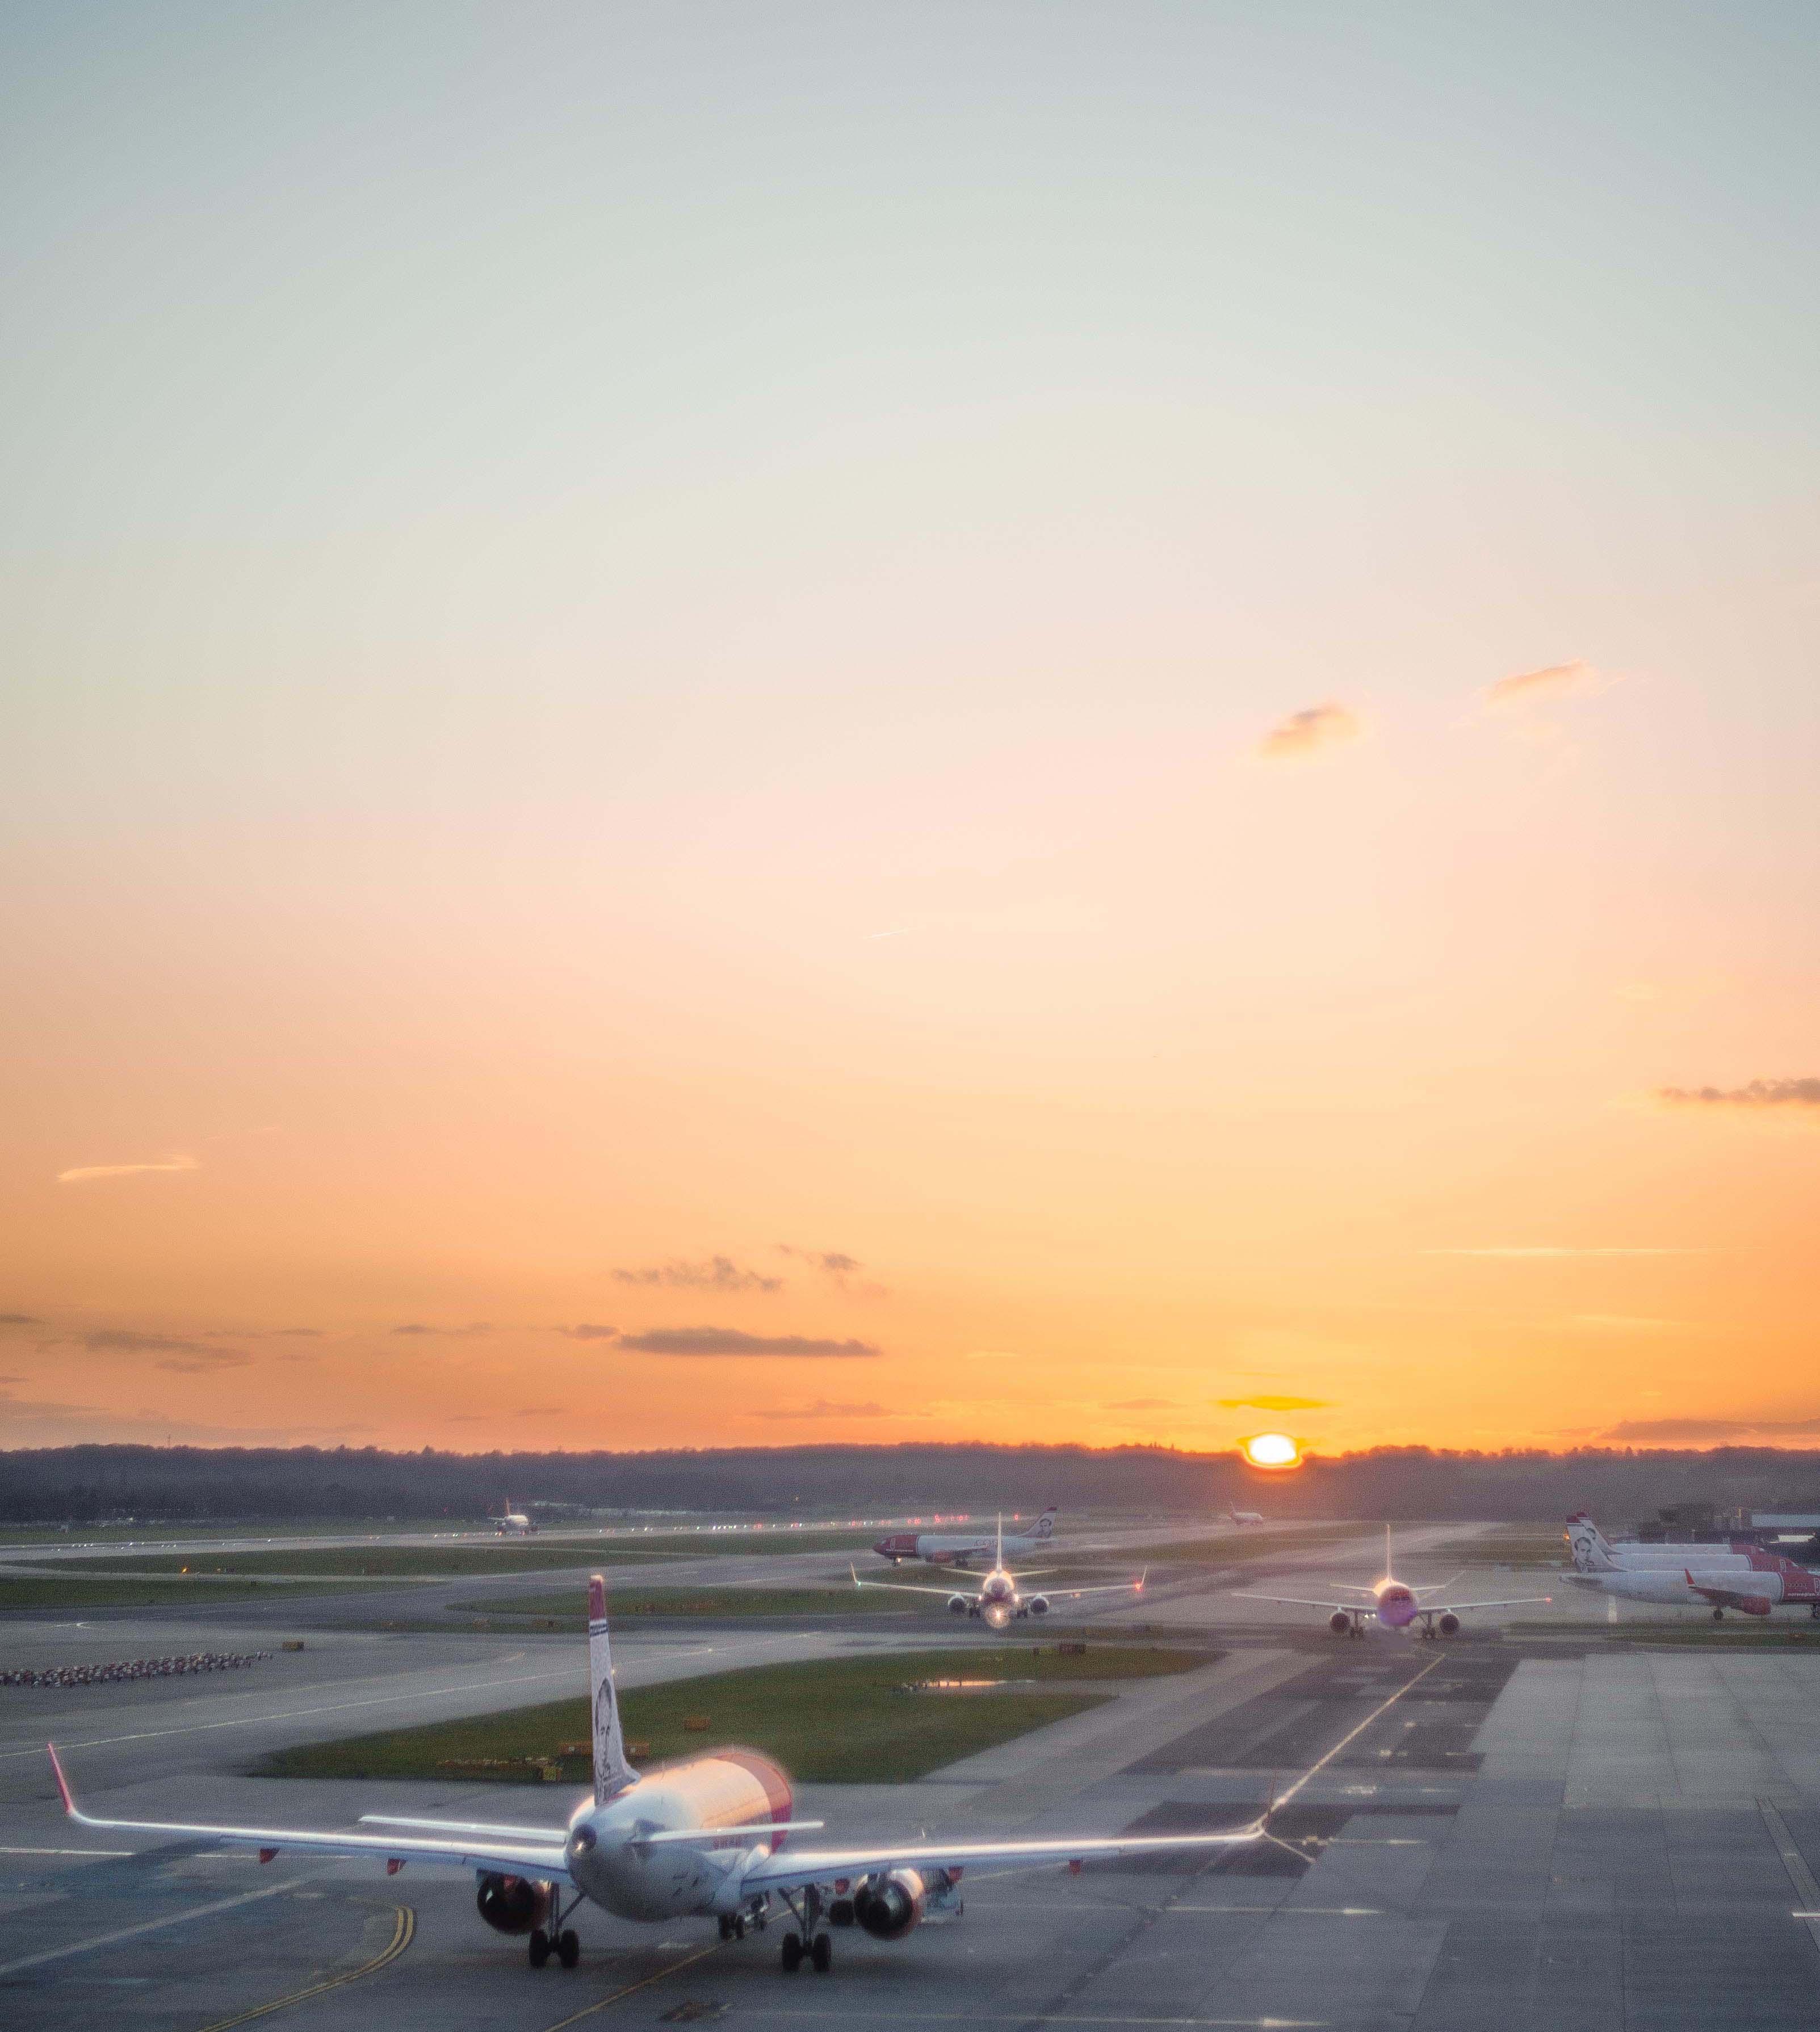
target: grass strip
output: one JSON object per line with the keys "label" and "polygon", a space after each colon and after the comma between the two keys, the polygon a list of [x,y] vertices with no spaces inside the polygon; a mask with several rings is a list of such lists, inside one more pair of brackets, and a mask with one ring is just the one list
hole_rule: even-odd
{"label": "grass strip", "polygon": [[[847,1616],[855,1613],[915,1613],[921,1598],[849,1587],[839,1589],[781,1589],[732,1587],[618,1590],[610,1593],[609,1608],[614,1619],[646,1616],[726,1619],[748,1617]],[[586,1629],[585,1592],[573,1586],[559,1591],[539,1591],[450,1604],[450,1613],[537,1620],[544,1627],[574,1631]],[[940,1615],[946,1612],[941,1601],[920,1602]]]}
{"label": "grass strip", "polygon": [[286,1599],[369,1592],[357,1581],[307,1582],[295,1586],[255,1578],[240,1580],[87,1578],[73,1575],[43,1578],[0,1575],[0,1611],[39,1612],[114,1608],[204,1608],[245,1599],[261,1591],[266,1597]]}
{"label": "grass strip", "polygon": [[[903,1782],[1099,1705],[1110,1695],[1067,1689],[1070,1684],[1190,1671],[1217,1654],[1160,1647],[1000,1645],[759,1667],[629,1692],[621,1700],[625,1735],[646,1765],[734,1742],[767,1752],[804,1782]],[[590,1779],[589,1702],[581,1698],[276,1752],[259,1767],[261,1775],[304,1777],[523,1782],[544,1774],[579,1784]],[[910,1682],[947,1677],[1037,1681],[1037,1686],[981,1694],[914,1694],[899,1690]]]}

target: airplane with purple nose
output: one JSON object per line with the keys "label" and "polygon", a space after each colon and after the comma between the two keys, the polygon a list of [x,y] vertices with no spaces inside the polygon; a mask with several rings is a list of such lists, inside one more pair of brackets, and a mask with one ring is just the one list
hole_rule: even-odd
{"label": "airplane with purple nose", "polygon": [[993,1632],[1003,1631],[1015,1619],[1047,1616],[1055,1601],[1076,1601],[1088,1596],[1112,1593],[1142,1594],[1148,1569],[1134,1581],[1023,1594],[1018,1586],[1018,1581],[1035,1578],[1050,1569],[1011,1572],[1004,1564],[1004,1537],[1002,1515],[999,1518],[993,1566],[982,1578],[977,1595],[912,1584],[862,1580],[850,1562],[850,1571],[856,1588],[876,1588],[944,1597],[951,1614],[981,1620]]}
{"label": "airplane with purple nose", "polygon": [[1430,1602],[1425,1597],[1446,1591],[1459,1575],[1443,1582],[1413,1585],[1394,1578],[1392,1551],[1392,1527],[1385,1525],[1385,1570],[1383,1577],[1370,1584],[1330,1582],[1336,1592],[1370,1598],[1353,1602],[1280,1597],[1250,1590],[1235,1597],[1328,1610],[1329,1627],[1336,1635],[1362,1636],[1366,1622],[1399,1632],[1413,1630],[1423,1640],[1452,1637],[1459,1632],[1462,1613],[1549,1602],[1549,1596],[1460,1603]]}

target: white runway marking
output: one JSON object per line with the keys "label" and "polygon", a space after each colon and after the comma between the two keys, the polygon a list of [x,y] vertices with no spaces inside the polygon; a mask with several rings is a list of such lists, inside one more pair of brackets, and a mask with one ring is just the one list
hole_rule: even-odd
{"label": "white runway marking", "polygon": [[35,1847],[0,1847],[0,1855],[33,1855],[120,1858],[136,1855],[139,1851]]}
{"label": "white runway marking", "polygon": [[292,1890],[295,1885],[328,1873],[319,1870],[307,1877],[288,1880],[254,1892],[251,1892],[28,1955],[0,1965],[0,1978],[51,1962],[259,1901]]}
{"label": "white runway marking", "polygon": [[1820,1947],[1820,1887],[1806,1863],[1780,1813],[1770,1801],[1758,1800],[1760,1811],[1781,1855],[1790,1879],[1803,1907],[1808,1909],[1792,1914],[1805,1924],[1817,1947]]}

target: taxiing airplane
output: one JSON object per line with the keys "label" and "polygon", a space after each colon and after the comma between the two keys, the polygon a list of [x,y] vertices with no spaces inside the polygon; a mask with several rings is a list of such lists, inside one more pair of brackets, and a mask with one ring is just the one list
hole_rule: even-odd
{"label": "taxiing airplane", "polygon": [[[1620,1597],[1660,1604],[1709,1607],[1713,1620],[1721,1621],[1728,1608],[1752,1616],[1769,1617],[1777,1605],[1806,1606],[1811,1619],[1820,1621],[1820,1576],[1781,1556],[1755,1548],[1751,1561],[1736,1566],[1707,1565],[1687,1558],[1680,1567],[1613,1568],[1569,1574],[1571,1581]],[[1699,1548],[1683,1548],[1685,1555]]]}
{"label": "taxiing airplane", "polygon": [[1109,1593],[1142,1593],[1148,1570],[1134,1582],[1100,1585],[1022,1595],[1017,1582],[1039,1577],[1044,1569],[1017,1574],[1004,1567],[1003,1518],[1000,1518],[994,1565],[983,1578],[977,1596],[917,1585],[862,1581],[850,1563],[850,1570],[856,1587],[869,1587],[945,1597],[951,1614],[982,1620],[994,1631],[1003,1630],[1013,1620],[1026,1616],[1043,1617],[1049,1612],[1054,1601],[1074,1601],[1086,1596]]}
{"label": "taxiing airplane", "polygon": [[527,1537],[537,1534],[538,1527],[527,1514],[513,1511],[507,1497],[504,1514],[495,1520],[496,1535],[505,1537]]}
{"label": "taxiing airplane", "polygon": [[1385,1575],[1372,1585],[1331,1583],[1338,1592],[1370,1597],[1370,1602],[1353,1603],[1279,1597],[1251,1591],[1236,1597],[1329,1610],[1329,1626],[1336,1635],[1362,1636],[1367,1620],[1395,1630],[1407,1630],[1419,1623],[1422,1638],[1450,1638],[1459,1632],[1461,1613],[1550,1601],[1548,1596],[1461,1603],[1430,1603],[1422,1598],[1451,1586],[1452,1581],[1415,1586],[1393,1578],[1390,1526],[1385,1526]]}
{"label": "taxiing airplane", "polygon": [[781,1941],[783,1970],[832,1966],[830,1926],[857,1926],[879,1940],[902,1939],[927,1914],[959,1918],[963,1871],[1067,1866],[1139,1854],[1221,1849],[1268,1839],[1264,1814],[1243,1827],[1220,1833],[993,1838],[791,1847],[792,1840],[824,1824],[795,1819],[790,1780],[768,1757],[731,1747],[638,1772],[627,1761],[611,1666],[604,1578],[594,1575],[589,1589],[594,1788],[559,1828],[367,1814],[361,1825],[402,1830],[397,1834],[136,1821],[92,1816],[78,1808],[54,1745],[49,1752],[65,1811],[74,1821],[100,1831],[217,1842],[257,1851],[263,1862],[286,1850],[384,1860],[391,1874],[410,1862],[451,1866],[476,1874],[480,1916],[499,1933],[526,1937],[531,1966],[576,1966],[580,1940],[566,1922],[586,1901],[621,1918],[671,1926],[679,1917],[716,1918],[724,1940],[766,1925],[775,1900],[793,1922]]}
{"label": "taxiing airplane", "polygon": [[1262,1514],[1256,1511],[1231,1509],[1227,1513],[1230,1522],[1235,1526],[1261,1526],[1265,1521]]}
{"label": "taxiing airplane", "polygon": [[1568,1518],[1565,1533],[1576,1572],[1582,1574],[1654,1569],[1676,1571],[1690,1564],[1702,1569],[1750,1571],[1753,1556],[1762,1550],[1749,1540],[1712,1542],[1611,1543],[1588,1514],[1583,1511]]}
{"label": "taxiing airplane", "polygon": [[[994,1557],[995,1537],[984,1533],[962,1535],[906,1532],[891,1534],[874,1544],[873,1551],[895,1564],[910,1558],[932,1563],[965,1567],[971,1559]],[[1033,1555],[1049,1548],[1057,1513],[1055,1505],[1045,1509],[1028,1533],[1015,1533],[1003,1543],[1016,1557]]]}

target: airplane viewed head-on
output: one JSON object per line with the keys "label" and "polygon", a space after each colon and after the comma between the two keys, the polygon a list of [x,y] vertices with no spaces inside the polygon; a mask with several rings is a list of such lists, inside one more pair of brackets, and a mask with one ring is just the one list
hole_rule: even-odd
{"label": "airplane viewed head-on", "polygon": [[604,1576],[589,1581],[589,1652],[595,1784],[560,1828],[371,1813],[361,1824],[397,1833],[133,1821],[88,1815],[78,1806],[54,1746],[49,1752],[66,1814],[95,1829],[215,1842],[257,1851],[263,1862],[289,1849],[383,1862],[393,1873],[407,1862],[458,1867],[475,1875],[479,1915],[496,1933],[525,1938],[531,1965],[576,1965],[581,1942],[567,1921],[586,1903],[622,1918],[667,1925],[683,1918],[715,1918],[724,1940],[783,1918],[782,1967],[827,1971],[832,1962],[831,1927],[855,1926],[879,1941],[901,1940],[929,1913],[961,1915],[960,1881],[966,1870],[1069,1866],[1136,1855],[1216,1850],[1266,1839],[1267,1813],[1223,1832],[929,1839],[798,1847],[794,1838],[821,1829],[822,1821],[796,1819],[792,1781],[775,1760],[753,1750],[728,1746],[641,1772],[628,1763],[613,1672]]}
{"label": "airplane viewed head-on", "polygon": [[1411,1632],[1426,1641],[1458,1634],[1463,1613],[1549,1602],[1553,1597],[1545,1596],[1465,1602],[1431,1602],[1425,1598],[1451,1588],[1453,1581],[1411,1585],[1394,1576],[1391,1525],[1385,1525],[1385,1570],[1382,1577],[1371,1584],[1331,1582],[1335,1592],[1362,1598],[1350,1601],[1302,1597],[1285,1597],[1250,1590],[1236,1597],[1328,1610],[1329,1627],[1336,1635],[1362,1638],[1367,1623],[1398,1632]]}

